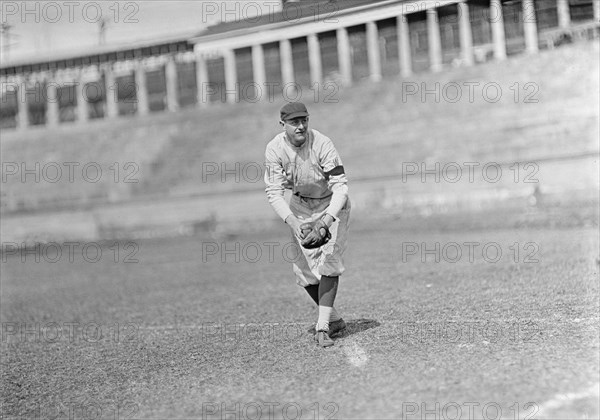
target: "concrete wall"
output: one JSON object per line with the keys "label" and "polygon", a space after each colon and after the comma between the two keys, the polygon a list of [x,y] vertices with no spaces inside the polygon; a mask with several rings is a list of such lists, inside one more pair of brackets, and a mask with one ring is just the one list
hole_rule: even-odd
{"label": "concrete wall", "polygon": [[[531,161],[518,164],[487,165],[487,175],[482,172],[484,165],[474,166],[470,174],[467,166],[459,173],[453,165],[441,165],[438,172],[430,165],[427,173],[419,173],[408,167],[403,177],[350,181],[350,188],[354,217],[369,217],[418,214],[424,215],[497,209],[503,206],[543,206],[547,204],[597,203],[600,189],[598,155],[589,154],[561,160]],[[217,238],[232,232],[264,230],[281,224],[271,209],[262,189],[245,193],[227,193],[188,198],[142,201],[100,206],[88,211],[49,213],[3,217],[0,223],[3,247],[6,243],[26,244],[54,241],[88,241],[189,235],[201,232]]]}

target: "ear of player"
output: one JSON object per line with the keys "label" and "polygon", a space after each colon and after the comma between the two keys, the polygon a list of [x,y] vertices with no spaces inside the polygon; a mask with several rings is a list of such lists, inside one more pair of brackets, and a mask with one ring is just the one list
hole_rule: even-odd
{"label": "ear of player", "polygon": [[321,218],[313,222],[308,222],[301,225],[300,228],[302,232],[302,239],[301,244],[304,248],[309,249],[319,248],[327,243],[331,238],[331,234],[326,224]]}

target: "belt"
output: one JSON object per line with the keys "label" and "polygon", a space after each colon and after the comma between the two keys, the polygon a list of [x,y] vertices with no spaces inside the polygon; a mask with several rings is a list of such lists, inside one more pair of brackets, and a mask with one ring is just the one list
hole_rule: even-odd
{"label": "belt", "polygon": [[311,197],[301,196],[298,192],[292,194],[302,199],[320,200],[328,198],[332,196],[334,194],[327,195],[329,196],[321,197]]}

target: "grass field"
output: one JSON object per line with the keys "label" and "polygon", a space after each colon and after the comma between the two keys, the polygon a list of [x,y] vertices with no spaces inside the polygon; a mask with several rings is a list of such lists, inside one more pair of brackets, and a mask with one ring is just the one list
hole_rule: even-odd
{"label": "grass field", "polygon": [[[599,257],[597,180],[588,181],[583,162],[577,171],[547,169],[540,187],[565,185],[589,195],[577,203],[559,190],[560,200],[513,200],[484,213],[446,214],[448,207],[428,216],[408,216],[392,199],[384,211],[376,212],[384,198],[405,199],[398,190],[387,192],[375,185],[370,207],[356,205],[346,263],[336,305],[350,327],[329,350],[317,347],[307,330],[317,317],[317,310],[306,293],[295,285],[290,263],[295,257],[285,225],[255,233],[232,234],[221,220],[207,223],[206,233],[169,239],[108,241],[102,244],[63,243],[1,254],[1,419],[387,419],[599,419]],[[312,124],[335,139],[353,180],[399,176],[403,162],[507,162],[564,157],[598,151],[598,41],[469,68],[417,75],[411,80],[391,79],[377,85],[364,83],[341,91],[337,103],[310,102]],[[27,197],[61,207],[71,199],[117,201],[146,196],[151,216],[176,218],[148,202],[217,191],[262,189],[258,182],[225,183],[220,176],[203,183],[204,163],[262,162],[265,142],[279,130],[276,119],[279,102],[182,111],[29,133],[24,144],[17,133],[1,149],[12,161],[93,160],[106,163],[140,158],[140,182],[133,187],[118,183],[78,190],[36,183],[29,190],[18,180],[7,184],[15,201]],[[478,96],[475,102],[432,101],[417,95],[400,100],[407,85],[426,87],[462,83],[497,83],[505,93],[497,103]],[[249,200],[227,204],[252,218],[256,208],[272,213],[264,199],[257,208]],[[524,102],[525,86],[535,87],[537,102]],[[125,221],[136,212],[115,207],[112,212]],[[154,149],[138,154],[148,138],[158,139]],[[465,199],[477,189],[469,187],[456,195]],[[80,137],[98,143],[88,150]],[[186,201],[173,204],[185,209]]]}
{"label": "grass field", "polygon": [[[70,262],[65,250],[59,259],[52,250],[24,256],[2,256],[2,418],[191,418],[214,419],[334,418],[338,419],[387,418],[423,419],[514,418],[598,418],[598,350],[598,245],[597,216],[589,223],[516,227],[507,224],[484,228],[487,214],[464,216],[462,222],[449,216],[432,223],[424,220],[353,221],[346,274],[342,277],[337,305],[350,327],[331,349],[318,348],[307,331],[318,312],[292,278],[286,228],[252,237],[218,238],[203,236],[104,245],[99,262],[85,261],[78,246]],[[93,248],[86,258],[96,257]]]}

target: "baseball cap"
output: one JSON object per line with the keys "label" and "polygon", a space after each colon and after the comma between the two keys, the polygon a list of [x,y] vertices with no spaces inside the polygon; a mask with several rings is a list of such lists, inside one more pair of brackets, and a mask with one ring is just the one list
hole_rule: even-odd
{"label": "baseball cap", "polygon": [[305,117],[309,116],[309,114],[306,107],[303,103],[299,102],[291,102],[283,106],[280,111],[280,119],[283,121],[300,117]]}

